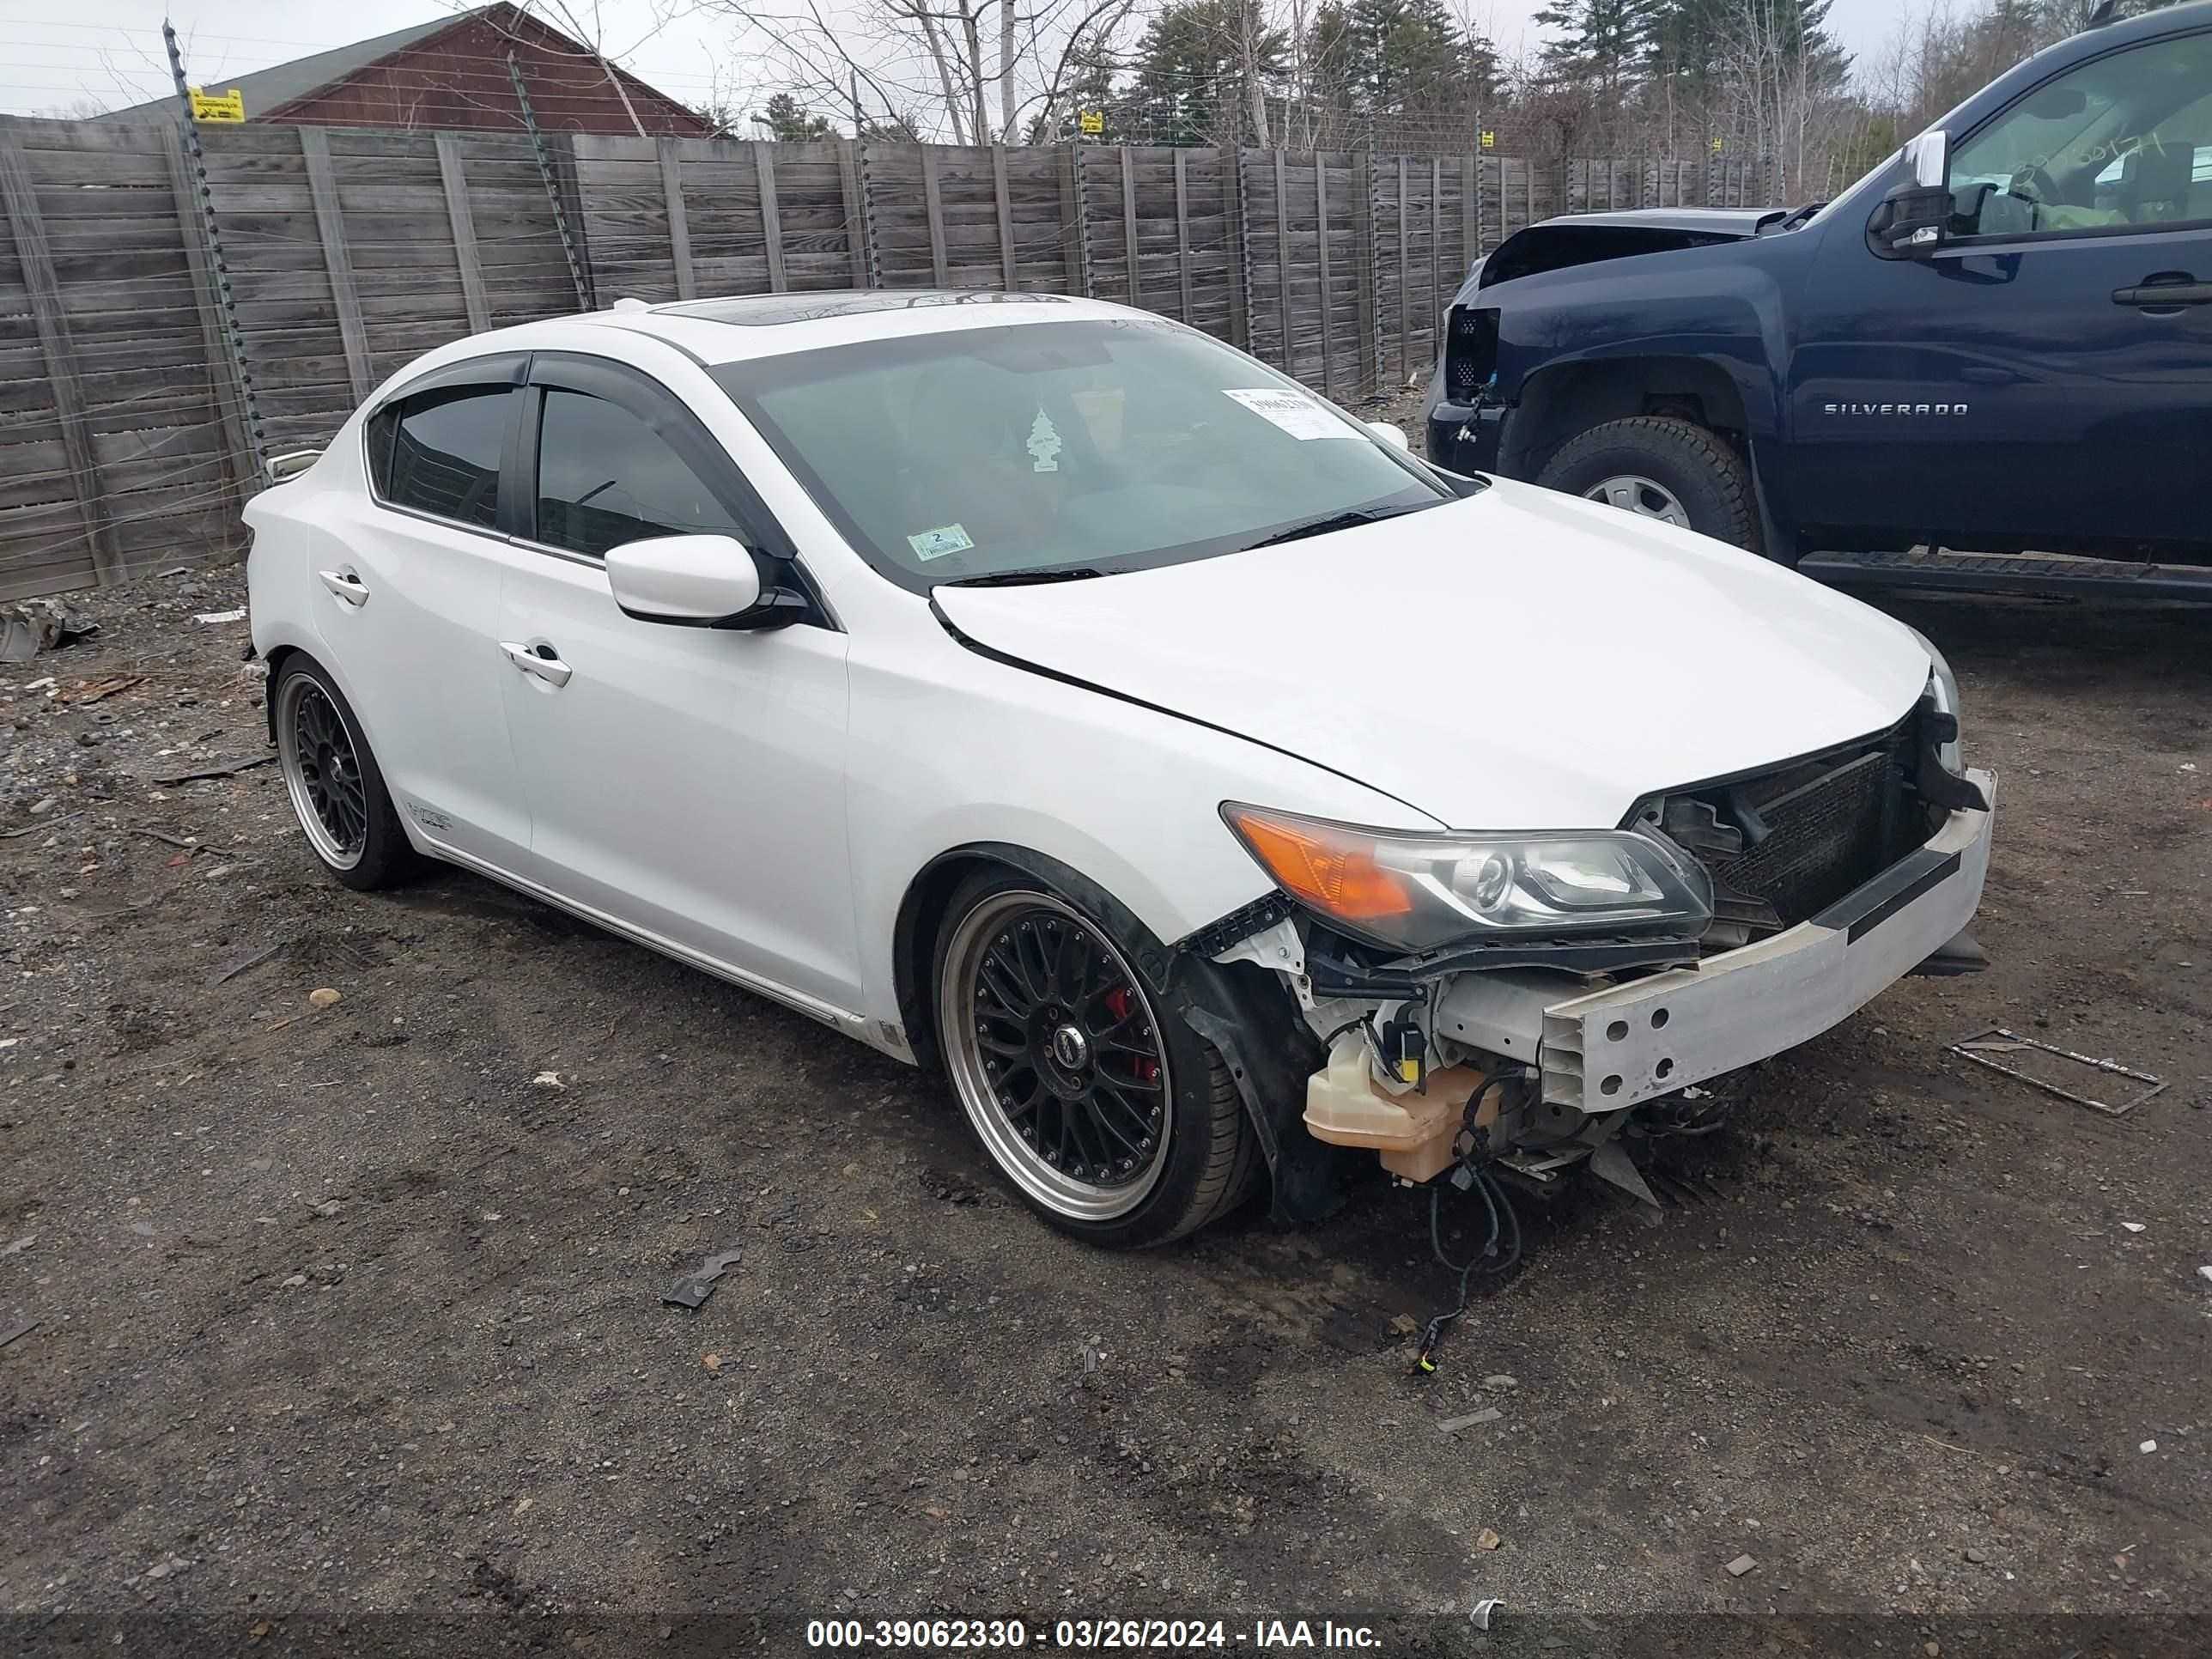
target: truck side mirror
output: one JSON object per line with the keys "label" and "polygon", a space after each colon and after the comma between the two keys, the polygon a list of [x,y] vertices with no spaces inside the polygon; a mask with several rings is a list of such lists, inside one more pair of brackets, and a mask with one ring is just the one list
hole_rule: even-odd
{"label": "truck side mirror", "polygon": [[1948,167],[1947,133],[1933,131],[1916,136],[1904,146],[1903,156],[1912,176],[1888,191],[1869,225],[1869,236],[1878,250],[1893,257],[1917,257],[1932,251],[1942,240],[1953,215],[1953,200],[1947,185]]}

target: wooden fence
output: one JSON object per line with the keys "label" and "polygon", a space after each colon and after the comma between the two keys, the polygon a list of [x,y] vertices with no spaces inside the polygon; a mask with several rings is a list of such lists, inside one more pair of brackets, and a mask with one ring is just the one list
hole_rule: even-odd
{"label": "wooden fence", "polygon": [[528,135],[247,125],[204,132],[204,168],[193,162],[175,128],[3,118],[0,133],[0,599],[106,584],[241,545],[238,509],[257,484],[254,455],[321,445],[375,384],[422,350],[468,333],[614,301],[869,286],[1046,290],[1093,295],[1178,318],[1347,401],[1423,377],[1435,357],[1439,317],[1471,260],[1521,227],[1558,212],[1651,204],[1742,205],[1759,168],[1661,160],[1534,164],[1516,158],[1089,147],[1023,148],[803,143],[548,135],[542,153]]}

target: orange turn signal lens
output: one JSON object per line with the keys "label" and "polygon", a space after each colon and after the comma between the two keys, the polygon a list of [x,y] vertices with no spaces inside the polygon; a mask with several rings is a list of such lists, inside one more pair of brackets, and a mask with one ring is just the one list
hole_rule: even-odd
{"label": "orange turn signal lens", "polygon": [[1353,923],[1407,915],[1414,905],[1403,878],[1381,866],[1375,858],[1373,840],[1312,820],[1287,818],[1232,803],[1223,806],[1224,818],[1285,891],[1321,914]]}

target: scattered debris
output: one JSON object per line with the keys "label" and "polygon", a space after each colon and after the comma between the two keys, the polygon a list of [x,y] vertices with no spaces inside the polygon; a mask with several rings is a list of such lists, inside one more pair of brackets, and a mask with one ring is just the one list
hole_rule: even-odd
{"label": "scattered debris", "polygon": [[720,1279],[739,1261],[740,1250],[733,1246],[725,1251],[707,1256],[696,1271],[679,1279],[661,1297],[662,1304],[696,1310],[703,1305],[714,1293]]}
{"label": "scattered debris", "polygon": [[1438,1425],[1441,1431],[1449,1434],[1456,1433],[1469,1427],[1499,1420],[1504,1413],[1497,1407],[1488,1407],[1462,1416],[1445,1419]]}
{"label": "scattered debris", "polygon": [[1479,1630],[1486,1631],[1490,1629],[1493,1615],[1501,1610],[1504,1605],[1501,1599],[1493,1597],[1478,1601],[1471,1610],[1469,1621]]}
{"label": "scattered debris", "polygon": [[1740,1578],[1755,1569],[1757,1563],[1749,1554],[1743,1554],[1726,1564],[1725,1571],[1732,1577]]}
{"label": "scattered debris", "polygon": [[718,1352],[710,1352],[702,1356],[702,1364],[709,1372],[719,1373],[724,1363],[723,1357]]}
{"label": "scattered debris", "polygon": [[288,948],[290,940],[281,940],[276,943],[250,952],[233,961],[218,970],[209,981],[210,986],[220,985],[273,958]]}
{"label": "scattered debris", "polygon": [[1099,1368],[1101,1357],[1100,1351],[1092,1344],[1086,1344],[1082,1352],[1082,1369],[1085,1375],[1096,1373]]}
{"label": "scattered debris", "polygon": [[1977,1547],[1969,1547],[1964,1552],[1964,1559],[1970,1564],[1980,1565],[1987,1563],[1988,1558],[1986,1551]]}
{"label": "scattered debris", "polygon": [[2140,1454],[2148,1455],[2155,1453],[2158,1449],[2158,1443],[2155,1439],[2147,1439],[2140,1443],[2138,1449]]}
{"label": "scattered debris", "polygon": [[33,1234],[23,1236],[0,1248],[0,1257],[10,1256],[28,1249],[36,1243],[37,1235]]}
{"label": "scattered debris", "polygon": [[149,781],[158,786],[169,787],[196,781],[226,779],[251,769],[273,763],[276,757],[272,754],[264,754],[213,763],[206,767],[176,775],[155,777]]}
{"label": "scattered debris", "polygon": [[317,988],[310,992],[307,999],[311,1005],[319,1009],[331,1007],[342,1000],[342,993],[335,988],[325,987]]}
{"label": "scattered debris", "polygon": [[80,706],[94,703],[143,684],[145,678],[143,674],[124,673],[107,676],[99,679],[81,682],[73,690],[58,694],[58,701]]}
{"label": "scattered debris", "polygon": [[1390,1328],[1394,1334],[1401,1336],[1408,1336],[1415,1334],[1419,1328],[1419,1322],[1409,1315],[1401,1313],[1394,1317],[1390,1322]]}
{"label": "scattered debris", "polygon": [[282,1281],[283,1288],[295,1289],[304,1287],[308,1281],[306,1273],[295,1273]]}
{"label": "scattered debris", "polygon": [[[2153,1074],[2125,1066],[2112,1060],[2091,1057],[2016,1034],[2001,1026],[1992,1025],[1948,1046],[1951,1053],[2044,1092],[2112,1117],[2123,1116],[2164,1091],[2168,1084]],[[2031,1049],[2153,1086],[2116,1105],[2090,1098],[1988,1057],[1992,1053],[2017,1053]]]}
{"label": "scattered debris", "polygon": [[227,611],[195,614],[195,622],[206,625],[216,625],[236,623],[245,620],[247,613],[244,606]]}
{"label": "scattered debris", "polygon": [[1502,1543],[1502,1537],[1493,1528],[1485,1527],[1478,1534],[1474,1541],[1474,1547],[1478,1551],[1490,1552],[1498,1550]]}
{"label": "scattered debris", "polygon": [[162,830],[147,827],[132,826],[130,833],[160,842],[190,853],[199,850],[200,844],[196,838],[181,836]]}
{"label": "scattered debris", "polygon": [[2200,1276],[2209,1281],[2212,1281],[2212,1264],[2200,1266],[2197,1271]]}
{"label": "scattered debris", "polygon": [[0,607],[0,662],[16,663],[31,661],[40,651],[58,649],[98,631],[99,624],[89,615],[58,599],[41,599],[27,600]]}
{"label": "scattered debris", "polygon": [[919,1174],[919,1184],[929,1197],[959,1206],[974,1206],[982,1205],[985,1196],[983,1189],[974,1181],[957,1173],[937,1168],[924,1168]]}
{"label": "scattered debris", "polygon": [[39,1321],[28,1319],[0,1331],[0,1348],[4,1348],[39,1328]]}
{"label": "scattered debris", "polygon": [[538,1073],[532,1079],[532,1085],[558,1090],[567,1087],[559,1072],[549,1070]]}
{"label": "scattered debris", "polygon": [[2146,1231],[2146,1224],[2130,1221],[2124,1221],[2119,1224],[2124,1230],[2131,1234],[2139,1234]]}
{"label": "scattered debris", "polygon": [[1510,1390],[1519,1387],[1516,1377],[1507,1374],[1496,1374],[1483,1378],[1481,1385],[1486,1390]]}

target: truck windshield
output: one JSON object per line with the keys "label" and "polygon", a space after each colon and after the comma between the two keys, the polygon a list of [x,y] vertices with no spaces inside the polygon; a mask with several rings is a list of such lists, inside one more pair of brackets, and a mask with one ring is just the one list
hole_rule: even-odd
{"label": "truck windshield", "polygon": [[1036,580],[1125,571],[1248,550],[1264,544],[1441,504],[1455,497],[1443,480],[1292,382],[1210,339],[1172,325],[1133,318],[980,328],[866,342],[729,363],[711,372],[830,520],[879,573],[916,592],[953,581]]}

